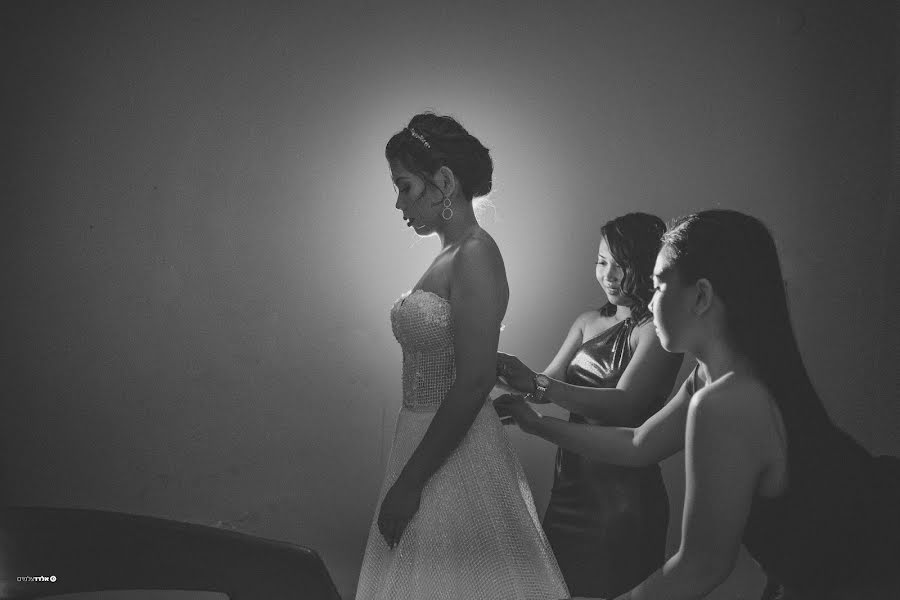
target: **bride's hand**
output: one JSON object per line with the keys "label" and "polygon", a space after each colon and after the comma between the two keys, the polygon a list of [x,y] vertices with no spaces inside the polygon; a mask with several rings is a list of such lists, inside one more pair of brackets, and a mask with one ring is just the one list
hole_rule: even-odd
{"label": "bride's hand", "polygon": [[422,491],[420,487],[407,484],[401,476],[391,487],[383,499],[379,512],[377,523],[380,532],[391,549],[398,545],[407,526],[418,510],[420,504]]}
{"label": "bride's hand", "polygon": [[509,416],[518,424],[521,429],[527,433],[534,433],[535,429],[535,425],[541,417],[521,396],[509,394],[504,394],[493,401],[495,409],[501,416]]}
{"label": "bride's hand", "polygon": [[498,352],[497,355],[497,375],[511,387],[519,391],[528,393],[534,391],[534,381],[535,373],[520,360],[516,356]]}

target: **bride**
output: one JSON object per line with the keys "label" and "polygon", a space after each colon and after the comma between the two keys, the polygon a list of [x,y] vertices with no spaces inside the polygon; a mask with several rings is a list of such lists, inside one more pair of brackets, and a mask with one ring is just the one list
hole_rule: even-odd
{"label": "bride", "polygon": [[485,402],[496,381],[496,355],[501,322],[507,308],[508,291],[503,260],[494,239],[477,224],[471,201],[490,192],[493,165],[487,149],[451,117],[425,113],[414,116],[408,126],[390,138],[385,153],[398,194],[396,207],[419,235],[437,234],[442,249],[411,291],[396,301],[390,313],[393,332],[403,351],[403,400],[376,515],[371,526],[357,590],[356,600],[453,599],[556,599],[569,595],[540,524],[527,481],[491,402]]}

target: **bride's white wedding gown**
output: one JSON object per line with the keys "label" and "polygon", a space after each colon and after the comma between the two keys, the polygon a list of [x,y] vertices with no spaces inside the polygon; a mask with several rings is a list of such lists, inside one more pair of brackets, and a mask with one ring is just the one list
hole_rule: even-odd
{"label": "bride's white wedding gown", "polygon": [[554,600],[569,596],[564,581],[542,529],[523,469],[488,398],[465,437],[424,487],[420,508],[392,551],[376,527],[381,500],[418,445],[455,377],[451,306],[447,300],[429,291],[416,290],[400,298],[391,309],[392,329],[403,350],[403,407],[399,414],[389,462],[371,526],[356,595],[356,600]]}

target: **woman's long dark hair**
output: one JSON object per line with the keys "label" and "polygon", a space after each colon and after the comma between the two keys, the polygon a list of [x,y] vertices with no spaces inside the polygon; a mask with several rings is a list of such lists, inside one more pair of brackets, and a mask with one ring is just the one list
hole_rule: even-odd
{"label": "woman's long dark hair", "polygon": [[766,226],[754,217],[732,210],[708,210],[677,219],[663,238],[663,251],[683,281],[691,284],[701,278],[707,279],[724,305],[727,334],[737,350],[747,357],[756,373],[772,394],[789,428],[798,424],[804,427],[829,422],[828,417],[807,373],[792,327],[782,272],[774,240]]}
{"label": "woman's long dark hair", "polygon": [[[632,318],[638,323],[650,316],[648,306],[653,294],[652,276],[655,260],[662,243],[661,239],[666,229],[664,223],[659,217],[641,212],[634,212],[612,219],[601,227],[601,235],[606,241],[613,258],[625,273],[620,288],[632,302],[630,306]],[[601,314],[608,316],[615,314],[617,307],[610,302],[601,308]]]}

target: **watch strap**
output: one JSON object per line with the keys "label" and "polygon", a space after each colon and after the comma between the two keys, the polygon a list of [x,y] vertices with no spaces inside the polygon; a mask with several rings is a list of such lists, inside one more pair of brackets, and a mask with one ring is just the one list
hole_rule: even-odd
{"label": "watch strap", "polygon": [[[543,397],[549,386],[549,378],[542,374],[536,374],[534,378],[534,385],[535,391],[531,393],[532,398],[532,402],[539,403],[543,402]],[[543,378],[548,379],[547,385],[541,386],[539,383],[539,377]]]}

